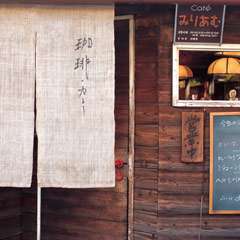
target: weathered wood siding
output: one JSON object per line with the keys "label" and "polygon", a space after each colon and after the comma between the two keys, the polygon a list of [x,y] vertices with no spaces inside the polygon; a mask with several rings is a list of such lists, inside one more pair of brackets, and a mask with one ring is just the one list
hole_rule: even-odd
{"label": "weathered wood siding", "polygon": [[[37,227],[36,223],[37,215],[36,205],[37,201],[36,175],[36,165],[34,164],[35,168],[34,169],[33,183],[31,188],[1,188],[0,191],[0,240],[36,240],[36,231]],[[37,151],[35,151],[34,158],[35,163],[36,163]]]}
{"label": "weathered wood siding", "polygon": [[36,240],[37,238],[37,188],[35,187],[31,187],[33,188],[23,190],[21,196],[22,194],[22,199],[21,216],[21,220],[22,240]]}
{"label": "weathered wood siding", "polygon": [[[174,6],[170,5],[165,6],[135,5],[130,6],[117,6],[117,14],[135,14],[136,20],[136,100],[135,170],[134,213],[134,239],[139,240],[194,240],[199,239],[210,240],[240,240],[240,217],[236,215],[208,215],[209,145],[209,111],[239,111],[239,109],[223,108],[200,108],[196,110],[205,112],[204,149],[204,163],[193,163],[187,164],[181,162],[181,111],[194,111],[194,108],[173,108],[171,103],[172,73],[172,50],[174,15]],[[116,25],[116,159],[123,159],[126,164],[124,181],[118,182],[115,189],[90,190],[48,189],[43,190],[42,199],[42,240],[75,240],[79,239],[96,240],[122,240],[127,239],[127,167],[128,145],[128,25],[125,21]],[[19,190],[0,189],[0,240],[30,240],[34,239],[36,228],[36,188],[31,190],[24,190],[22,196]],[[227,11],[224,43],[240,43],[240,7],[230,7]],[[203,213],[200,225],[201,198]],[[22,238],[19,237],[22,232]]]}
{"label": "weathered wood siding", "polygon": [[158,16],[153,16],[145,14],[147,15],[142,15],[136,16],[136,100],[136,121],[135,144],[135,190],[134,194],[135,198],[134,205],[134,235],[135,239],[157,239],[157,216],[158,176],[159,137],[158,130],[158,81],[158,52],[159,30],[159,21]]}
{"label": "weathered wood siding", "polygon": [[38,140],[37,142],[37,138],[35,135],[34,144],[34,150],[33,161],[34,161],[32,184],[31,188],[27,188],[21,189],[21,220],[22,240],[36,240],[37,238],[37,146]]}
{"label": "weathered wood siding", "polygon": [[[208,240],[216,239],[220,240],[227,239],[232,239],[237,240],[240,236],[240,217],[228,215],[208,215],[209,157],[209,111],[233,111],[233,109],[226,108],[214,109],[207,109],[201,108],[197,110],[205,112],[204,163],[194,164],[189,164],[181,163],[181,111],[193,111],[198,109],[175,108],[171,107],[172,55],[173,27],[174,23],[174,8],[169,8],[159,14],[160,28],[158,57],[159,69],[158,75],[159,97],[159,170],[158,193],[158,239],[163,240],[176,240],[189,239],[187,240],[200,239]],[[226,24],[224,38],[224,43],[240,43],[240,25],[239,21],[240,9],[236,7],[227,9]],[[203,208],[201,223],[200,220],[201,198],[203,199],[202,210]]]}
{"label": "weathered wood siding", "polygon": [[[7,188],[1,188],[0,191],[0,240],[36,240],[37,220],[37,205],[36,207],[37,199],[36,176],[34,173],[34,179],[32,187],[27,189]],[[36,154],[34,158],[36,160]]]}
{"label": "weathered wood siding", "polygon": [[[134,236],[136,240],[148,240],[152,239],[165,240],[181,240],[186,239],[191,240],[202,239],[207,240],[240,239],[240,217],[236,215],[208,215],[209,157],[209,111],[239,111],[239,109],[227,108],[194,108],[173,108],[171,103],[172,93],[172,51],[175,9],[173,5],[160,6],[138,5],[136,6],[118,6],[118,14],[135,14],[136,22],[136,136],[135,149],[136,153],[135,168]],[[181,111],[205,111],[204,150],[204,163],[197,163],[187,164],[181,162]],[[240,7],[228,7],[227,11],[224,38],[224,43],[240,43]],[[201,198],[202,200],[202,218],[200,223]]]}
{"label": "weathered wood siding", "polygon": [[0,240],[20,240],[21,238],[21,193],[19,189],[5,188],[1,188],[0,191]]}

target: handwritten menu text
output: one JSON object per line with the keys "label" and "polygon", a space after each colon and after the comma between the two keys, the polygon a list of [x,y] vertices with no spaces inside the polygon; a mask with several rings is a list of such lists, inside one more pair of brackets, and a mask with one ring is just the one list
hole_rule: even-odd
{"label": "handwritten menu text", "polygon": [[234,115],[233,117],[232,115],[228,116],[215,116],[214,137],[214,173],[213,184],[214,194],[213,200],[214,209],[227,210],[240,210],[240,116]]}

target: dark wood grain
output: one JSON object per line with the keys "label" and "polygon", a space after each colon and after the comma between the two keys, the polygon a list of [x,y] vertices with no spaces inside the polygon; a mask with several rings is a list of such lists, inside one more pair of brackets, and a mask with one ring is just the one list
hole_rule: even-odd
{"label": "dark wood grain", "polygon": [[[208,212],[209,176],[209,112],[216,111],[239,111],[239,108],[233,110],[233,108],[173,108],[171,102],[172,60],[173,22],[174,10],[159,15],[160,26],[159,45],[159,56],[158,90],[159,100],[159,154],[158,199],[158,239],[165,240],[199,239],[199,234],[203,240],[218,239],[238,239],[240,230],[239,215],[231,216],[209,216]],[[204,152],[203,163],[181,163],[181,113],[187,111],[204,111]],[[227,11],[224,38],[224,43],[239,43],[240,31],[238,19],[240,11],[238,7],[233,8],[229,7]],[[202,208],[202,218],[200,223],[201,208]],[[201,199],[203,200],[201,206]]]}
{"label": "dark wood grain", "polygon": [[20,240],[21,232],[21,192],[19,189],[11,188],[1,188],[0,191],[0,239],[3,240],[11,240],[17,239],[15,240]]}

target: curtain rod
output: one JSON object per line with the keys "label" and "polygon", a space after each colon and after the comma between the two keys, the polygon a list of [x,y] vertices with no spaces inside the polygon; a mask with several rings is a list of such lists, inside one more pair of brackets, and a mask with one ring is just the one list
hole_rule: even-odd
{"label": "curtain rod", "polygon": [[119,3],[126,4],[177,4],[175,3],[184,4],[192,4],[190,3],[199,4],[219,4],[236,5],[240,5],[240,1],[238,0],[210,0],[206,2],[203,3],[202,0],[195,0],[197,1],[191,0],[0,0],[0,3],[9,4],[60,4],[64,5],[81,4],[121,4]]}

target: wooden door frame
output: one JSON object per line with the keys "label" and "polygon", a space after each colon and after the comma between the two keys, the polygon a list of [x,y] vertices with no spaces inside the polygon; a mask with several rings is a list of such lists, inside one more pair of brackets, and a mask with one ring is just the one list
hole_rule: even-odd
{"label": "wooden door frame", "polygon": [[129,132],[128,155],[128,240],[133,240],[133,234],[134,212],[133,208],[134,206],[134,153],[135,131],[135,21],[133,15],[125,15],[121,16],[116,16],[114,21],[129,20]]}

